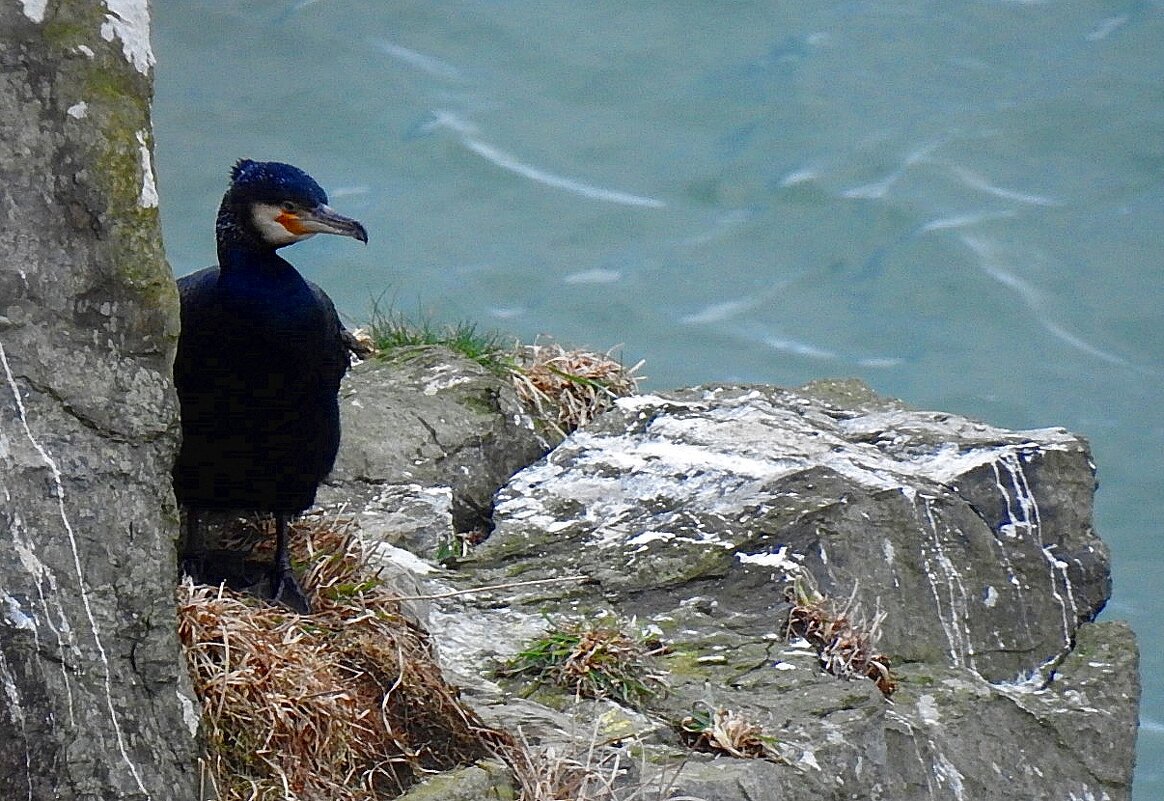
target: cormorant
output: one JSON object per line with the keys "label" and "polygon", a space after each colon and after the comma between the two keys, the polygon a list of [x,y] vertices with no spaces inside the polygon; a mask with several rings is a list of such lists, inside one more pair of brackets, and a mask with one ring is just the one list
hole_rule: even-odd
{"label": "cormorant", "polygon": [[340,439],[338,385],[348,366],[351,337],[340,321],[330,297],[277,254],[278,249],[321,233],[352,237],[367,243],[364,225],[329,208],[326,192],[305,172],[286,163],[243,160],[236,162],[216,220],[218,264],[178,279],[182,322],[173,374],[181,407],[182,445],[173,472],[175,495],[187,512],[187,536],[182,568],[198,581],[207,555],[198,527],[198,513],[204,510],[247,510],[273,513],[276,521],[276,549],[271,580],[271,597],[297,611],[308,613],[310,604],[292,573],[287,546],[287,519],[313,505],[318,486],[333,467]]}

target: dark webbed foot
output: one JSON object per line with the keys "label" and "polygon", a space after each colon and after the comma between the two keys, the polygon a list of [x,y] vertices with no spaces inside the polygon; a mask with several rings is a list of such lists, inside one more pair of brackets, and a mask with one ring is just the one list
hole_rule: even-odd
{"label": "dark webbed foot", "polygon": [[272,588],[272,600],[297,613],[306,615],[311,613],[311,606],[306,594],[295,577],[289,565],[281,569],[277,564],[272,574],[271,584]]}
{"label": "dark webbed foot", "polygon": [[271,582],[271,596],[274,601],[300,614],[308,614],[312,611],[307,596],[295,577],[291,564],[287,543],[287,520],[285,514],[276,514],[276,547]]}

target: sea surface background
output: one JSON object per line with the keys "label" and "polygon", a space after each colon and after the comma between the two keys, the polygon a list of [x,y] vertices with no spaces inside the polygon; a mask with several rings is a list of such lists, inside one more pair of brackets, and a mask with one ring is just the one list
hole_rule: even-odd
{"label": "sea surface background", "polygon": [[1160,2],[915,1],[609,2],[306,0],[154,0],[156,164],[167,253],[177,275],[214,263],[213,218],[232,163],[240,157],[289,161],[307,170],[328,190],[334,207],[366,223],[370,245],[326,236],[297,246],[285,255],[330,293],[350,324],[366,321],[373,300],[444,323],[470,320],[529,341],[540,334],[602,350],[621,344],[626,363],[645,359],[649,390],[721,381],[797,385],[817,377],[855,376],[918,407],[958,412],[1011,428],[1063,426],[1090,438],[1099,472],[1096,528],[1112,549],[1115,591],[1104,617],[1131,620],[1140,640],[1144,689],[1135,800],[1164,799],[1164,629],[1161,603],[1164,448],[1164,5]]}

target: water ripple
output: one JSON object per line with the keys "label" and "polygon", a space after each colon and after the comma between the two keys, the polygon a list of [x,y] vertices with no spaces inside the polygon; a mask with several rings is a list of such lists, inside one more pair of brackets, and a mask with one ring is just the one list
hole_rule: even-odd
{"label": "water ripple", "polygon": [[463,74],[458,68],[435,57],[408,48],[386,40],[373,40],[372,44],[380,51],[400,62],[423,72],[431,76],[446,80],[459,81],[463,80]]}
{"label": "water ripple", "polygon": [[463,137],[462,142],[466,148],[499,167],[544,185],[568,191],[592,199],[625,205],[655,208],[663,208],[667,204],[657,199],[599,187],[570,178],[551,173],[523,162],[514,156],[472,137]]}
{"label": "water ripple", "polygon": [[1068,331],[1049,317],[1044,310],[1044,293],[1020,277],[1006,270],[994,260],[992,244],[977,238],[962,235],[962,242],[978,256],[980,269],[988,276],[1015,292],[1029,309],[1034,319],[1050,334],[1071,347],[1108,363],[1126,367],[1131,366],[1126,360],[1093,345],[1082,338]]}

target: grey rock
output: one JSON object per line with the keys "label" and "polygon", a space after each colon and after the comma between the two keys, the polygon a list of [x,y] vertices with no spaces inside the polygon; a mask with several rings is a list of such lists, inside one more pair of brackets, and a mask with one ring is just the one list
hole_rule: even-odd
{"label": "grey rock", "polygon": [[412,788],[400,798],[404,801],[513,801],[516,795],[511,778],[500,762],[484,761],[479,764],[435,776]]}
{"label": "grey rock", "polygon": [[[493,536],[475,550],[456,583],[478,586],[586,574],[592,581],[514,587],[437,603],[432,618],[437,641],[468,685],[466,693],[488,719],[537,730],[540,742],[583,743],[607,713],[562,701],[551,715],[514,701],[488,675],[488,668],[529,640],[545,613],[589,617],[609,612],[660,628],[672,651],[662,659],[671,688],[648,705],[644,760],[624,780],[712,801],[735,799],[1032,799],[1129,797],[1139,694],[1135,641],[1125,624],[1093,622],[1110,593],[1107,551],[1090,526],[1094,471],[1086,442],[1060,429],[1011,432],[948,414],[914,411],[855,382],[823,382],[793,391],[764,386],[708,387],[629,398],[510,481],[498,495]],[[824,672],[814,650],[787,638],[785,588],[799,579],[848,604],[849,615],[870,623],[883,612],[877,649],[892,663],[900,688],[889,700],[865,679],[843,680]],[[731,709],[762,725],[776,738],[778,758],[766,761],[689,754],[671,728],[698,702]]]}
{"label": "grey rock", "polygon": [[435,558],[438,545],[449,542],[454,532],[452,509],[453,495],[450,486],[425,487],[418,484],[384,484],[375,486],[376,493],[363,502],[356,515],[360,529],[370,541],[388,543],[405,548],[417,555]]}
{"label": "grey rock", "polygon": [[102,37],[103,4],[52,4],[49,24],[37,19],[36,4],[0,4],[0,192],[5,218],[0,237],[0,580],[0,798],[65,801],[76,799],[194,799],[192,696],[177,643],[174,594],[176,510],[168,479],[177,440],[177,406],[169,375],[178,324],[176,291],[162,249],[149,151],[151,75],[141,40],[120,28]]}
{"label": "grey rock", "polygon": [[640,607],[666,606],[694,582],[736,612],[734,627],[761,635],[771,631],[771,611],[782,603],[777,580],[807,570],[825,595],[855,599],[866,611],[883,610],[882,647],[902,661],[948,660],[1000,681],[1030,672],[1065,655],[1079,623],[1093,619],[1110,595],[1107,550],[1089,526],[1094,479],[1087,443],[1061,429],[1009,432],[946,414],[913,411],[863,393],[854,407],[822,399],[819,386],[800,393],[768,387],[710,388],[625,399],[592,426],[568,439],[543,462],[519,474],[499,495],[494,535],[478,554],[484,560],[538,557],[530,576],[562,570],[589,573],[609,599],[633,596]]}
{"label": "grey rock", "polygon": [[[540,457],[550,447],[516,397],[511,384],[485,368],[442,347],[420,348],[392,361],[368,360],[354,367],[341,387],[342,442],[335,469],[319,496],[321,504],[341,500],[362,505],[384,492],[385,485],[413,485],[425,488],[450,487],[452,522],[457,533],[489,529],[495,492],[515,472]],[[412,546],[436,546],[426,533]]]}

